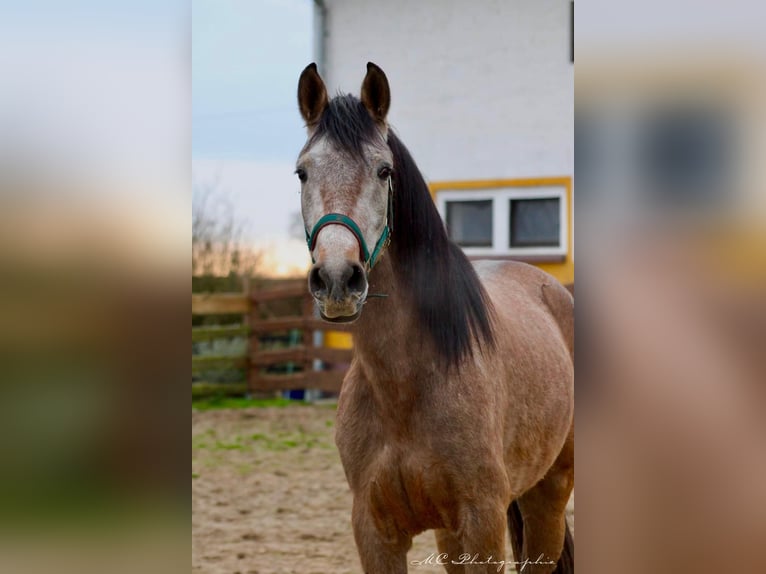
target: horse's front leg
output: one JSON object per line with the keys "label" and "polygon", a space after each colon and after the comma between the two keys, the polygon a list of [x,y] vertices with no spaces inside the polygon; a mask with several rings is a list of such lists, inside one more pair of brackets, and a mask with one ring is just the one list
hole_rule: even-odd
{"label": "horse's front leg", "polygon": [[[497,504],[488,503],[467,506],[463,508],[460,514],[460,529],[455,533],[462,549],[462,555],[458,557],[457,563],[463,564],[465,574],[478,574],[504,572],[506,555],[505,551],[506,523],[506,511],[503,504],[500,500]],[[455,558],[449,557],[454,562]]]}
{"label": "horse's front leg", "polygon": [[407,553],[412,543],[412,538],[397,529],[392,519],[385,516],[373,516],[373,511],[369,503],[355,496],[352,513],[352,523],[355,540],[362,566],[365,574],[407,574]]}

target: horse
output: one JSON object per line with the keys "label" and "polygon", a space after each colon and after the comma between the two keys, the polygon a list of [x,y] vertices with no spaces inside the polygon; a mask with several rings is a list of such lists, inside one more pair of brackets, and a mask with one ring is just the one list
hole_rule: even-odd
{"label": "horse", "polygon": [[574,572],[573,540],[564,513],[574,485],[574,418],[573,297],[557,280],[535,267],[514,261],[469,261],[459,247],[451,241],[423,177],[407,149],[386,122],[391,99],[388,78],[376,64],[368,63],[359,98],[341,93],[331,99],[314,63],[304,69],[298,81],[298,105],[309,136],[296,162],[307,243],[313,260],[307,285],[323,320],[333,323],[352,323],[354,354],[339,394],[335,440],[353,498],[351,523],[360,561],[366,574],[400,574],[408,571],[407,553],[416,534],[434,529],[439,553],[428,558],[451,574],[504,571],[506,526],[518,569],[533,573]]}

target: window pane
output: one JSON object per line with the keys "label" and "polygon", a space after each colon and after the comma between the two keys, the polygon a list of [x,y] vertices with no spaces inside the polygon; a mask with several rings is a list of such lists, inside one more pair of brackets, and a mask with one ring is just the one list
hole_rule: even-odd
{"label": "window pane", "polygon": [[560,220],[560,198],[546,198],[544,199],[515,199],[510,201],[510,232],[509,243],[510,247],[536,247],[559,246]]}
{"label": "window pane", "polygon": [[482,201],[450,201],[446,203],[447,226],[450,238],[462,247],[492,247],[492,200],[484,200]]}

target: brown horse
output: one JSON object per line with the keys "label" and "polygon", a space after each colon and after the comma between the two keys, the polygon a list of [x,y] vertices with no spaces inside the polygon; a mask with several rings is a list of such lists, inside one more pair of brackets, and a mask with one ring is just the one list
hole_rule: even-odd
{"label": "brown horse", "polygon": [[448,236],[423,178],[406,148],[385,122],[391,99],[387,78],[381,69],[369,62],[359,99],[347,94],[330,99],[313,63],[301,73],[298,90],[299,107],[310,134],[296,164],[302,188],[302,211],[313,262],[308,286],[325,321],[354,322],[354,359],[344,382],[338,405],[336,441],[353,496],[352,527],[364,571],[369,574],[406,574],[412,536],[433,528],[441,555],[430,557],[451,573],[497,572],[504,569],[506,520],[519,570],[536,573],[573,572],[573,544],[564,513],[574,483],[573,390],[573,298],[553,277],[534,267],[514,262],[477,262],[474,267]]}

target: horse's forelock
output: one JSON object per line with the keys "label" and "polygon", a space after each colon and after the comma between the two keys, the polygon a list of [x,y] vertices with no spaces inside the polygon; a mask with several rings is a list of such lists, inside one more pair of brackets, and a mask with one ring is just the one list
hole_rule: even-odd
{"label": "horse's forelock", "polygon": [[321,138],[327,138],[340,151],[365,160],[365,145],[373,144],[381,137],[380,132],[374,120],[359,99],[349,94],[344,95],[338,95],[331,100],[320,118],[316,129],[308,142],[308,147]]}

